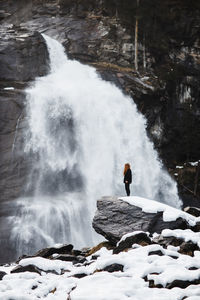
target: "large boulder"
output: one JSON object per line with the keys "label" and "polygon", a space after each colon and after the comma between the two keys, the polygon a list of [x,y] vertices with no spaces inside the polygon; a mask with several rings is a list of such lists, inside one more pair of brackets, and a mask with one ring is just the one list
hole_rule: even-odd
{"label": "large boulder", "polygon": [[[97,201],[97,210],[93,220],[93,226],[96,232],[102,235],[111,242],[115,244],[120,240],[123,235],[135,231],[144,231],[152,233],[156,232],[161,233],[163,229],[169,228],[172,229],[185,229],[190,227],[186,220],[181,217],[171,221],[164,221],[163,218],[163,211],[152,213],[144,212],[140,206],[133,205],[115,197],[104,197]],[[141,202],[146,199],[141,198]],[[155,200],[151,203],[155,204]]]}

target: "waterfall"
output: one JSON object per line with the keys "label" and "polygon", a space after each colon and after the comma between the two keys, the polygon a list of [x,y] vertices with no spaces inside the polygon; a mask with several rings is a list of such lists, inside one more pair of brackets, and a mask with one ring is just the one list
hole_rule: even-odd
{"label": "waterfall", "polygon": [[137,110],[136,106],[131,98],[125,95],[113,84],[102,80],[93,68],[73,60],[68,59],[62,45],[56,41],[44,35],[50,56],[50,73],[45,77],[37,78],[33,85],[26,90],[27,98],[27,112],[29,125],[26,136],[25,152],[32,158],[32,166],[28,179],[26,193],[24,197],[17,200],[18,215],[14,220],[12,238],[18,241],[20,252],[30,253],[42,247],[58,243],[72,243],[77,247],[91,245],[99,239],[93,230],[91,224],[96,206],[96,200],[102,196],[107,195],[125,196],[123,180],[123,168],[125,163],[129,162],[132,168],[133,176],[133,182],[131,186],[131,195],[136,195],[163,202],[178,208],[181,206],[181,201],[178,197],[175,183],[163,168],[151,141],[147,138],[145,119]]}

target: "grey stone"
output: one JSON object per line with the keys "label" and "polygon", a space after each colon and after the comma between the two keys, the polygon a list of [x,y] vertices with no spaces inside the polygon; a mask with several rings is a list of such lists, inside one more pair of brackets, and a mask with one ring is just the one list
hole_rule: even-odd
{"label": "grey stone", "polygon": [[105,271],[106,271],[110,273],[119,271],[123,272],[124,266],[120,264],[114,263],[115,264],[110,264],[112,265],[107,266],[102,270]]}

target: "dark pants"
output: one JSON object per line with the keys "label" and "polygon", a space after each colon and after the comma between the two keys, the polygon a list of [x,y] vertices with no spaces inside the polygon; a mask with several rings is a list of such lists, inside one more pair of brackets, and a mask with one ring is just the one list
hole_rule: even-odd
{"label": "dark pants", "polygon": [[129,195],[130,197],[130,184],[129,183],[125,183],[125,189],[128,197]]}

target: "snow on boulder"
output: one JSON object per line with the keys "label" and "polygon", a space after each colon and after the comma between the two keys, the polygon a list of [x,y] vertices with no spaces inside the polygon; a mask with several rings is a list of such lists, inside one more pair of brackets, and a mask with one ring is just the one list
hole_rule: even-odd
{"label": "snow on boulder", "polygon": [[120,240],[123,235],[135,231],[145,231],[151,233],[155,232],[160,233],[165,229],[186,229],[196,225],[199,219],[187,213],[159,202],[139,197],[125,197],[121,198],[113,197],[104,197],[97,201],[97,209],[93,221],[93,226],[96,232],[102,235],[111,242],[115,244]]}
{"label": "snow on boulder", "polygon": [[117,244],[113,251],[113,254],[117,254],[126,249],[131,248],[133,244],[147,245],[151,244],[151,239],[149,238],[147,233],[140,231],[134,231],[136,232],[129,233],[123,236],[119,242]]}
{"label": "snow on boulder", "polygon": [[2,278],[8,273],[1,271],[0,271],[0,280],[2,280]]}
{"label": "snow on boulder", "polygon": [[54,254],[71,254],[73,247],[74,246],[70,244],[67,244],[63,245],[58,245],[57,247],[53,247],[45,248],[41,250],[40,249],[37,253],[36,252],[34,256],[38,256],[46,258],[50,257]]}
{"label": "snow on boulder", "polygon": [[[24,272],[26,271],[33,272],[33,269],[35,269],[34,273],[36,270],[40,270],[39,274],[41,271],[46,272],[52,272],[57,274],[61,274],[63,270],[66,271],[71,270],[72,266],[72,263],[59,260],[52,260],[40,257],[34,257],[30,258],[27,258],[23,259],[19,262],[19,266],[12,270],[11,273],[22,272],[20,268],[24,268]],[[19,271],[18,269],[19,267]]]}
{"label": "snow on boulder", "polygon": [[200,209],[196,207],[186,207],[185,206],[184,211],[196,217],[200,217]]}

